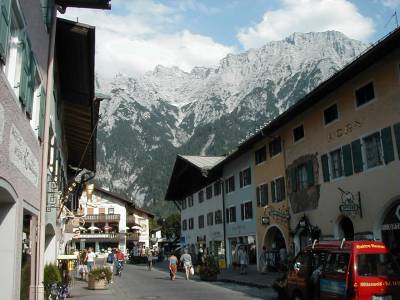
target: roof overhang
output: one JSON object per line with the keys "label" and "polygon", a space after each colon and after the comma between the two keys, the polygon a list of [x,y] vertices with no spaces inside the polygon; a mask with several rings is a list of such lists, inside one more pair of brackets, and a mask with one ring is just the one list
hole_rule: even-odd
{"label": "roof overhang", "polygon": [[71,7],[83,8],[96,9],[111,9],[111,0],[56,0],[55,3],[60,6],[64,8]]}
{"label": "roof overhang", "polygon": [[[221,170],[213,170],[213,166],[211,165],[206,168],[203,168],[198,165],[194,164],[193,161],[186,159],[185,156],[177,155],[177,156],[172,173],[170,177],[170,181],[168,187],[165,197],[165,201],[176,201],[181,200],[197,191],[203,187],[208,185],[213,182],[219,179],[222,175]],[[221,160],[223,159],[221,156]]]}
{"label": "roof overhang", "polygon": [[81,168],[85,168],[92,171],[96,171],[96,146],[97,124],[99,116],[99,101],[97,101],[94,93],[95,71],[95,28],[87,25],[62,19],[57,19],[56,46],[56,63],[58,72],[59,88],[59,95],[61,99],[63,110],[62,119],[67,147],[68,165]]}

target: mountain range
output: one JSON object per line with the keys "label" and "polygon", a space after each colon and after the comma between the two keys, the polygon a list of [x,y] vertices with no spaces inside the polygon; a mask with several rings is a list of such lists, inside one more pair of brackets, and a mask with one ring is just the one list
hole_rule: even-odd
{"label": "mountain range", "polygon": [[112,96],[110,100],[104,100],[101,105],[101,120],[98,127],[97,168],[96,180],[99,185],[126,196],[137,205],[148,209],[159,215],[166,215],[174,209],[173,205],[164,201],[164,196],[175,159],[176,154],[205,155],[223,155],[236,147],[240,141],[250,135],[284,111],[298,100],[355,58],[368,47],[365,43],[348,38],[340,32],[329,31],[325,32],[294,33],[282,41],[269,42],[262,47],[237,54],[230,54],[223,58],[216,67],[195,67],[189,73],[175,67],[156,66],[154,70],[136,77],[118,74],[109,82],[97,76],[97,89]]}

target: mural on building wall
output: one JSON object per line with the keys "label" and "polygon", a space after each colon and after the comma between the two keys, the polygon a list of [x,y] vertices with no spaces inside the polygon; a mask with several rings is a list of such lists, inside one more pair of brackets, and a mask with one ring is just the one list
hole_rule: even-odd
{"label": "mural on building wall", "polygon": [[[287,178],[289,178],[288,183],[288,196],[293,213],[298,213],[319,208],[318,207],[320,195],[320,185],[318,184],[319,172],[319,167],[317,159],[317,153],[302,156],[298,158],[289,165],[286,171]],[[304,166],[304,171],[301,170]]]}

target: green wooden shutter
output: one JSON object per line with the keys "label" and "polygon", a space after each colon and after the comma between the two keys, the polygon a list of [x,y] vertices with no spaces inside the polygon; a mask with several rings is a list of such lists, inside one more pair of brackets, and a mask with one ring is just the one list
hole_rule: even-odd
{"label": "green wooden shutter", "polygon": [[30,91],[31,71],[31,52],[29,43],[26,34],[23,39],[22,60],[20,79],[19,86],[19,96],[20,100],[24,106],[28,105],[30,100],[29,100],[32,95],[30,95]]}
{"label": "green wooden shutter", "polygon": [[32,117],[32,112],[33,100],[34,92],[36,77],[36,65],[32,51],[30,51],[30,73],[29,80],[27,86],[27,92],[26,99],[27,97],[26,111],[31,119]]}
{"label": "green wooden shutter", "polygon": [[244,220],[245,214],[244,204],[241,204],[241,220]]}
{"label": "green wooden shutter", "polygon": [[45,110],[46,94],[44,89],[42,86],[40,94],[40,103],[39,122],[39,128],[38,135],[40,140],[43,141],[44,128]]}
{"label": "green wooden shutter", "polygon": [[314,173],[313,162],[312,160],[308,160],[307,163],[307,177],[308,185],[309,187],[314,185],[315,180],[314,179]]}
{"label": "green wooden shutter", "polygon": [[292,192],[296,192],[297,190],[297,169],[298,168],[294,167],[290,170],[291,190]]}
{"label": "green wooden shutter", "polygon": [[384,160],[386,164],[394,160],[394,151],[392,137],[391,127],[387,127],[381,130],[381,136],[383,148]]}
{"label": "green wooden shutter", "polygon": [[10,12],[11,0],[0,0],[0,61],[1,61],[5,62],[7,55],[8,46],[10,30]]}
{"label": "green wooden shutter", "polygon": [[400,123],[398,123],[394,125],[394,133],[396,142],[398,157],[400,160]]}
{"label": "green wooden shutter", "polygon": [[275,183],[273,180],[271,183],[271,195],[273,204],[275,201],[276,203],[276,198],[275,187]]}
{"label": "green wooden shutter", "polygon": [[321,157],[321,160],[322,170],[324,182],[326,182],[330,181],[329,164],[328,160],[328,156],[327,154],[323,154]]}
{"label": "green wooden shutter", "polygon": [[351,152],[351,148],[350,144],[349,144],[342,146],[342,151],[344,168],[344,172],[345,176],[351,176],[353,173],[353,166]]}
{"label": "green wooden shutter", "polygon": [[260,191],[261,191],[260,187],[256,187],[256,199],[257,207],[260,207],[261,206],[261,202]]}
{"label": "green wooden shutter", "polygon": [[243,172],[239,172],[239,178],[240,188],[244,187],[243,186]]}
{"label": "green wooden shutter", "polygon": [[269,197],[268,192],[268,184],[263,185],[265,186],[264,195],[265,199],[263,204],[262,202],[262,206],[266,206],[267,205],[269,201],[267,200],[269,200],[268,197]]}
{"label": "green wooden shutter", "polygon": [[363,164],[361,148],[361,142],[359,139],[354,141],[351,144],[352,153],[354,170],[355,173],[359,173],[359,172],[363,171]]}

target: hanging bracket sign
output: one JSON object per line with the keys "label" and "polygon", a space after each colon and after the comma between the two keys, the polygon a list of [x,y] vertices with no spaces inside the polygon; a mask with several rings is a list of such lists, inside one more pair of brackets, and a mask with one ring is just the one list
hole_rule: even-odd
{"label": "hanging bracket sign", "polygon": [[356,201],[354,196],[351,192],[338,188],[341,193],[341,203],[339,207],[340,212],[348,216],[354,216],[359,215],[362,219],[362,213],[361,200],[360,193],[358,193],[358,201]]}

